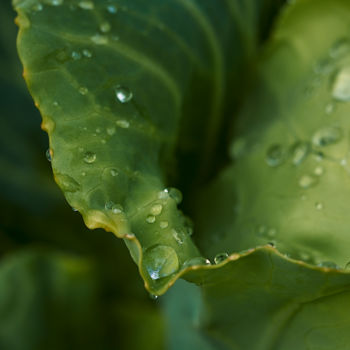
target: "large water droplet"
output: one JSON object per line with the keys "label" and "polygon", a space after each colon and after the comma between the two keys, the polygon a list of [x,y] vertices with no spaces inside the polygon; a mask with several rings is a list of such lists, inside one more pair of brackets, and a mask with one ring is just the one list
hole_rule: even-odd
{"label": "large water droplet", "polygon": [[163,207],[161,204],[156,204],[152,206],[150,210],[151,214],[155,216],[157,216],[161,214]]}
{"label": "large water droplet", "polygon": [[298,165],[300,165],[306,158],[310,150],[309,143],[301,141],[299,141],[294,144],[291,149],[292,159],[293,164],[297,166]]}
{"label": "large water droplet", "polygon": [[315,132],[312,138],[312,141],[314,145],[320,147],[324,147],[338,142],[341,138],[341,132],[339,128],[333,127],[328,127],[320,129],[319,130]]}
{"label": "large water droplet", "polygon": [[302,188],[307,189],[311,187],[316,185],[318,181],[318,179],[310,175],[303,175],[299,180],[299,186]]}
{"label": "large water droplet", "polygon": [[69,175],[61,174],[56,174],[55,177],[56,180],[59,185],[64,192],[72,192],[72,193],[76,192],[80,190],[80,184],[70,176]]}
{"label": "large water droplet", "polygon": [[83,158],[85,163],[90,164],[94,163],[95,162],[97,157],[95,153],[93,152],[89,152],[89,151],[84,154],[84,158]]}
{"label": "large water droplet", "polygon": [[117,100],[122,103],[127,103],[131,101],[133,97],[133,94],[130,89],[124,86],[118,85],[119,86],[115,87],[115,95]]}
{"label": "large water droplet", "polygon": [[228,254],[225,252],[221,253],[220,253],[215,256],[214,260],[215,264],[219,264],[228,258]]}
{"label": "large water droplet", "polygon": [[203,265],[211,265],[210,260],[203,257],[196,257],[189,259],[184,262],[183,267],[185,268],[190,266]]}
{"label": "large water droplet", "polygon": [[78,5],[81,8],[85,10],[93,10],[94,8],[94,3],[91,1],[80,1]]}
{"label": "large water droplet", "polygon": [[282,164],[285,160],[285,152],[282,146],[278,144],[276,144],[269,147],[266,153],[266,157],[265,160],[267,164],[271,167],[276,167]]}
{"label": "large water droplet", "polygon": [[175,251],[172,247],[163,245],[156,245],[149,248],[145,251],[143,261],[144,266],[152,279],[155,280],[169,276],[176,272],[179,268],[179,264],[178,257]]}
{"label": "large water droplet", "polygon": [[174,199],[174,201],[178,204],[180,204],[182,201],[183,197],[181,191],[175,188],[168,188],[168,193],[170,197],[170,198]]}
{"label": "large water droplet", "polygon": [[332,93],[333,98],[339,101],[341,101],[345,102],[350,101],[350,66],[347,66],[340,70],[336,76],[333,84]]}

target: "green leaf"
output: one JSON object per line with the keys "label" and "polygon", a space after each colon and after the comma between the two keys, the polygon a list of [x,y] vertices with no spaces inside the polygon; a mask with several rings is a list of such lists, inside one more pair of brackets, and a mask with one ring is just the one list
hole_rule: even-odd
{"label": "green leaf", "polygon": [[189,236],[191,229],[185,216],[177,208],[182,196],[177,190],[164,190],[167,185],[182,182],[185,189],[199,178],[207,178],[212,164],[221,163],[214,158],[229,119],[225,120],[238,98],[236,83],[256,51],[261,28],[277,6],[270,1],[262,2],[252,1],[240,3],[228,0],[217,3],[210,1],[135,1],[131,3],[124,1],[77,1],[47,0],[41,3],[35,0],[15,0],[14,5],[19,14],[18,21],[20,27],[18,46],[28,86],[43,117],[43,128],[49,133],[52,162],[55,178],[70,204],[79,210],[89,228],[103,227],[125,240],[149,290],[157,294],[163,293],[174,280],[174,275],[185,262],[201,255]]}
{"label": "green leaf", "polygon": [[346,349],[348,343],[350,275],[335,269],[318,267],[313,267],[300,261],[292,261],[277,253],[275,248],[265,247],[240,255],[232,255],[229,260],[219,265],[207,267],[206,270],[192,272],[191,278],[202,286],[200,287],[192,286],[180,281],[164,296],[165,312],[173,330],[168,339],[168,349],[176,349],[180,344],[182,349],[213,349],[291,350],[296,349],[307,350]]}
{"label": "green leaf", "polygon": [[[298,2],[287,9],[281,17],[264,55],[256,74],[256,82],[235,126],[235,138],[230,150],[234,161],[203,193],[198,203],[195,221],[201,236],[199,243],[205,254],[210,257],[222,251],[230,252],[244,250],[271,242],[282,252],[294,258],[316,264],[336,264],[344,269],[350,258],[349,222],[348,207],[350,194],[349,151],[350,105],[345,101],[350,99],[346,89],[350,82],[346,73],[350,66],[350,39],[348,31],[350,20],[350,7],[347,1],[318,1],[309,0]],[[322,34],[322,40],[314,39]]]}

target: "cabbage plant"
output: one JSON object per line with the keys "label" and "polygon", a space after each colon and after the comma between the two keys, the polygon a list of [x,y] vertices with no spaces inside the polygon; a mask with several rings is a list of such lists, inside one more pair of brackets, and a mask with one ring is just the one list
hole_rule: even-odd
{"label": "cabbage plant", "polygon": [[[348,212],[350,207],[350,3],[346,0],[192,0],[13,0],[18,28],[17,46],[27,87],[42,118],[41,126],[49,136],[46,165],[34,160],[44,153],[45,138],[36,131],[38,118],[21,83],[9,38],[1,42],[8,68],[3,73],[4,107],[4,162],[3,201],[9,218],[4,225],[4,256],[0,270],[1,349],[130,349],[345,350],[350,348],[350,296]],[[52,184],[50,170],[68,205]],[[13,166],[17,157],[21,165],[18,171]],[[15,137],[19,148],[9,148]],[[9,8],[3,15],[6,20],[11,16]]]}

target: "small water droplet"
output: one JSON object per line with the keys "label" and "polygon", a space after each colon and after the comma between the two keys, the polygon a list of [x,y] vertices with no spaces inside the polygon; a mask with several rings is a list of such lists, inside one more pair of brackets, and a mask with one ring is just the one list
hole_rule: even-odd
{"label": "small water droplet", "polygon": [[85,48],[82,52],[85,57],[90,58],[92,57],[92,52],[90,50],[86,49]]}
{"label": "small water droplet", "polygon": [[159,225],[160,227],[160,228],[164,229],[168,227],[169,225],[168,221],[160,221]]}
{"label": "small water droplet", "polygon": [[302,188],[307,189],[311,187],[316,185],[318,181],[317,178],[314,177],[310,175],[303,175],[299,180],[299,186]]}
{"label": "small water droplet", "polygon": [[76,192],[80,190],[80,184],[70,176],[69,175],[61,174],[55,174],[55,178],[57,182],[61,188],[64,192],[72,192],[72,193]]}
{"label": "small water droplet", "polygon": [[88,10],[93,10],[94,8],[94,3],[91,1],[80,1],[78,5],[81,9]]}
{"label": "small water droplet", "polygon": [[118,175],[118,171],[115,169],[111,169],[110,172],[111,176],[115,177],[116,176]]}
{"label": "small water droplet", "polygon": [[350,101],[350,66],[347,66],[340,70],[337,74],[334,81],[332,90],[332,94],[333,98],[339,101],[345,102]]}
{"label": "small water droplet", "polygon": [[256,231],[259,236],[264,236],[266,234],[267,228],[265,225],[260,225],[258,226]]}
{"label": "small water droplet", "polygon": [[203,257],[196,257],[189,259],[184,262],[183,267],[185,268],[190,266],[203,265],[211,265],[210,260]]}
{"label": "small water droplet", "polygon": [[117,120],[116,123],[116,125],[122,128],[129,128],[130,124],[127,120]]}
{"label": "small water droplet", "polygon": [[113,204],[112,210],[111,208],[113,214],[121,214],[123,211],[123,207],[121,205],[117,204],[115,204],[114,206]]}
{"label": "small water droplet", "polygon": [[104,144],[106,144],[106,140],[105,139],[101,139],[101,143]]}
{"label": "small water droplet", "polygon": [[109,22],[105,22],[101,23],[100,27],[100,31],[104,33],[106,33],[110,31],[111,30],[111,26]]}
{"label": "small water droplet", "polygon": [[341,58],[349,54],[350,50],[350,42],[348,38],[342,38],[335,42],[335,43],[331,48],[329,53],[330,57],[337,59]]}
{"label": "small water droplet", "polygon": [[83,95],[86,95],[88,93],[88,89],[85,87],[80,87],[79,89],[79,93]]}
{"label": "small water droplet", "polygon": [[182,201],[183,197],[181,191],[175,188],[171,188],[173,187],[169,188],[168,187],[167,191],[170,197],[171,198],[178,204],[180,204]]}
{"label": "small water droplet", "polygon": [[81,55],[79,52],[75,51],[73,51],[71,55],[71,56],[73,59],[74,60],[80,60],[82,56]]}
{"label": "small water droplet", "polygon": [[158,199],[163,199],[165,200],[169,198],[169,193],[168,189],[164,189],[164,190],[158,193]]}
{"label": "small water droplet", "polygon": [[117,13],[117,9],[116,7],[112,5],[108,5],[107,7],[107,11],[112,14],[116,14]]}
{"label": "small water droplet", "polygon": [[74,212],[78,212],[78,209],[77,209],[73,207],[72,208],[73,213]]}
{"label": "small water droplet", "polygon": [[96,34],[90,38],[92,42],[93,42],[98,45],[104,45],[108,44],[108,37],[104,35]]}
{"label": "small water droplet", "polygon": [[308,142],[301,141],[297,141],[291,148],[292,160],[293,164],[297,166],[299,165],[305,160],[309,153],[310,147]]}
{"label": "small water droplet", "polygon": [[115,95],[117,100],[122,103],[127,103],[131,101],[133,97],[133,94],[129,88],[119,85],[115,87]]}
{"label": "small water droplet", "polygon": [[277,233],[277,230],[274,228],[269,228],[267,232],[267,236],[273,238],[271,237],[275,237]]}
{"label": "small water droplet", "polygon": [[315,208],[318,210],[322,210],[323,208],[323,204],[320,202],[316,202],[315,204]]}
{"label": "small water droplet", "polygon": [[49,162],[53,161],[52,160],[52,156],[51,153],[52,153],[50,149],[47,149],[46,153],[46,157]]}
{"label": "small water droplet", "polygon": [[282,164],[285,160],[285,152],[282,146],[278,144],[276,144],[269,147],[266,153],[266,157],[265,160],[267,164],[271,167],[276,167]]}
{"label": "small water droplet", "polygon": [[182,244],[184,243],[184,238],[183,233],[180,232],[180,231],[173,229],[171,231],[173,236],[177,243],[181,245]]}
{"label": "small water droplet", "polygon": [[270,242],[269,242],[266,244],[274,248],[275,246],[276,248],[276,243],[272,241]]}
{"label": "small water droplet", "polygon": [[312,141],[314,145],[320,147],[324,147],[338,142],[341,138],[341,132],[339,128],[333,127],[328,127],[320,129],[319,130],[315,132],[312,138]]}
{"label": "small water droplet", "polygon": [[228,254],[225,252],[221,253],[220,253],[215,256],[214,260],[215,264],[219,264],[228,258]]}
{"label": "small water droplet", "polygon": [[93,152],[89,152],[89,151],[84,154],[84,158],[83,158],[85,163],[90,164],[94,163],[95,162],[97,157],[95,153]]}
{"label": "small water droplet", "polygon": [[161,204],[156,204],[152,206],[150,211],[152,215],[153,214],[155,216],[157,216],[161,214],[163,207]]}
{"label": "small water droplet", "polygon": [[323,175],[324,171],[323,167],[321,166],[317,166],[314,171],[314,174],[318,176],[319,176]]}
{"label": "small water droplet", "polygon": [[113,126],[111,126],[106,129],[108,135],[113,136],[115,134],[116,130],[117,129]]}
{"label": "small water droplet", "polygon": [[334,103],[328,103],[325,108],[325,112],[327,115],[331,115],[334,111],[335,110],[335,106]]}
{"label": "small water droplet", "polygon": [[147,249],[144,254],[143,260],[143,264],[152,280],[157,280],[161,278],[167,277],[171,275],[177,271],[179,267],[179,262],[178,257],[175,251],[172,247],[163,245],[156,245]]}
{"label": "small water droplet", "polygon": [[80,174],[84,177],[86,176],[86,172],[84,171]]}
{"label": "small water droplet", "polygon": [[59,105],[60,104],[56,101],[54,101],[53,104],[53,106],[58,107]]}
{"label": "small water droplet", "polygon": [[156,217],[153,215],[148,215],[146,218],[146,222],[152,224],[156,221]]}
{"label": "small water droplet", "polygon": [[323,261],[318,264],[319,267],[323,267],[335,269],[339,269],[339,266],[335,263],[331,261]]}
{"label": "small water droplet", "polygon": [[149,295],[150,299],[155,300],[157,300],[159,296],[151,293],[149,293]]}

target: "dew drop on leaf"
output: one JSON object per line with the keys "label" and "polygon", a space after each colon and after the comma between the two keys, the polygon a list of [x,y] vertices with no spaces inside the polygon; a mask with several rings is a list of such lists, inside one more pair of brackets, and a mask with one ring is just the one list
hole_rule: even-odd
{"label": "dew drop on leaf", "polygon": [[115,88],[115,95],[117,100],[122,103],[127,103],[131,101],[133,97],[133,94],[129,88],[119,85],[116,87]]}
{"label": "dew drop on leaf", "polygon": [[328,127],[320,129],[319,130],[315,132],[312,138],[312,143],[316,146],[320,147],[324,147],[338,142],[341,138],[341,132],[339,128],[333,127]]}
{"label": "dew drop on leaf", "polygon": [[319,176],[323,175],[324,171],[323,167],[321,166],[317,166],[314,171],[314,174],[318,176]]}
{"label": "dew drop on leaf", "polygon": [[317,178],[314,177],[310,175],[303,175],[299,180],[299,186],[302,188],[307,189],[311,187],[316,185],[318,181]]}
{"label": "dew drop on leaf", "polygon": [[152,206],[150,211],[152,215],[157,216],[161,214],[163,207],[161,204],[156,204]]}
{"label": "dew drop on leaf", "polygon": [[46,154],[45,154],[48,161],[51,162],[52,161],[51,150],[49,149],[47,149]]}
{"label": "dew drop on leaf", "polygon": [[299,165],[305,160],[309,153],[310,148],[308,142],[300,141],[299,141],[292,145],[291,149],[292,161],[295,166]]}
{"label": "dew drop on leaf", "polygon": [[107,11],[112,14],[113,14],[117,13],[117,9],[116,7],[112,5],[108,5],[107,7]]}
{"label": "dew drop on leaf", "polygon": [[285,152],[282,146],[278,144],[276,144],[269,147],[266,153],[266,157],[265,160],[267,164],[271,167],[276,167],[282,164],[285,160]]}
{"label": "dew drop on leaf", "polygon": [[71,58],[72,56],[73,60],[78,60],[82,58],[80,57],[82,57],[80,53],[76,51],[73,51],[71,55]]}
{"label": "dew drop on leaf", "polygon": [[83,158],[85,163],[90,164],[94,163],[96,161],[96,157],[97,158],[95,153],[89,151],[84,154],[84,158]]}
{"label": "dew drop on leaf", "polygon": [[80,1],[78,5],[81,8],[85,10],[93,10],[94,8],[94,3],[91,1]]}
{"label": "dew drop on leaf", "polygon": [[152,224],[156,221],[156,217],[153,215],[148,215],[146,218],[146,222]]}
{"label": "dew drop on leaf", "polygon": [[116,130],[117,129],[113,126],[111,126],[106,129],[107,133],[109,136],[113,136],[115,134]]}
{"label": "dew drop on leaf", "polygon": [[174,201],[178,204],[180,204],[182,201],[183,197],[181,191],[175,188],[168,188],[167,190],[170,198],[174,199]]}
{"label": "dew drop on leaf", "polygon": [[118,120],[117,122],[116,120],[116,125],[122,128],[129,128],[130,124],[127,120]]}
{"label": "dew drop on leaf", "polygon": [[56,174],[55,177],[56,180],[59,185],[64,192],[71,192],[73,193],[78,191],[79,189],[80,191],[80,184],[70,176],[69,175],[61,174]]}
{"label": "dew drop on leaf", "polygon": [[323,208],[323,204],[320,202],[316,202],[315,204],[315,208],[318,210],[322,210]]}
{"label": "dew drop on leaf", "polygon": [[192,258],[185,261],[183,265],[184,268],[191,266],[200,265],[211,265],[210,260],[203,257],[194,257],[196,258]]}
{"label": "dew drop on leaf", "polygon": [[106,45],[108,42],[108,37],[104,35],[96,34],[90,38],[92,42],[98,45]]}
{"label": "dew drop on leaf", "polygon": [[118,171],[115,169],[111,169],[110,172],[111,176],[115,177],[116,176],[118,175]]}
{"label": "dew drop on leaf", "polygon": [[215,256],[214,260],[215,264],[219,264],[228,258],[228,254],[224,252],[222,253],[220,253]]}
{"label": "dew drop on leaf", "polygon": [[82,95],[86,95],[88,93],[88,89],[85,87],[80,87],[79,89],[79,93]]}
{"label": "dew drop on leaf", "polygon": [[155,280],[169,276],[177,271],[179,267],[179,262],[178,257],[175,251],[172,247],[163,245],[156,245],[149,248],[145,251],[143,261],[144,266],[152,279]]}
{"label": "dew drop on leaf", "polygon": [[336,76],[333,84],[332,93],[333,98],[339,101],[341,101],[345,102],[350,101],[350,66],[347,66],[340,70]]}
{"label": "dew drop on leaf", "polygon": [[100,31],[103,33],[106,33],[110,31],[111,30],[111,26],[109,22],[105,22],[101,23],[100,27]]}
{"label": "dew drop on leaf", "polygon": [[92,52],[90,50],[86,49],[85,48],[82,52],[85,57],[90,58],[92,57]]}
{"label": "dew drop on leaf", "polygon": [[339,266],[335,263],[331,261],[323,261],[318,264],[319,267],[324,267],[328,268],[339,269]]}
{"label": "dew drop on leaf", "polygon": [[168,227],[169,225],[168,221],[161,221],[159,224],[160,228],[164,229]]}

